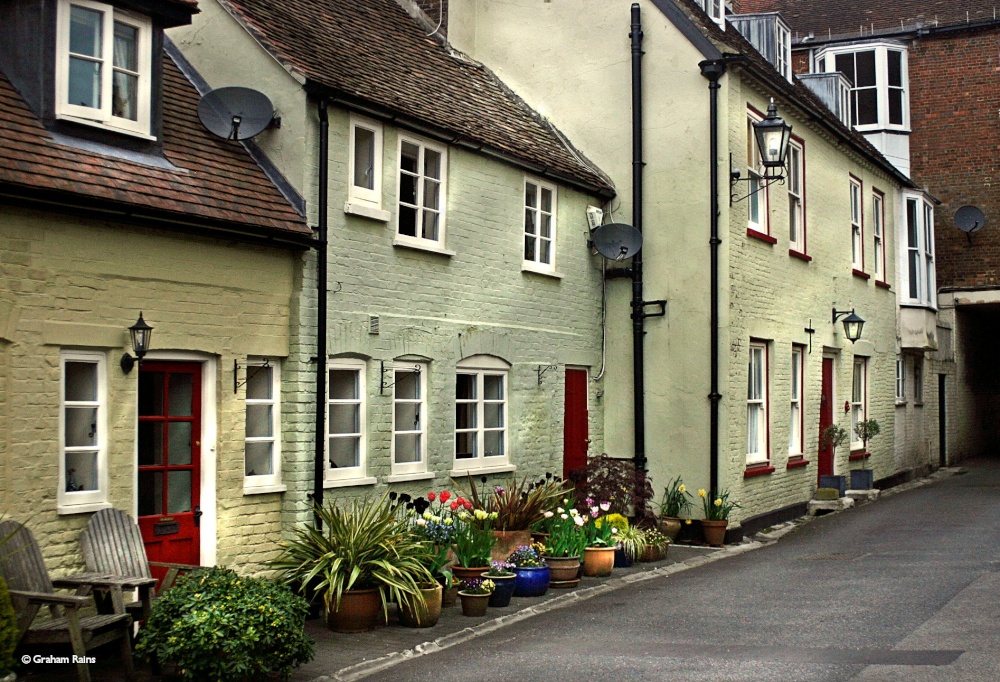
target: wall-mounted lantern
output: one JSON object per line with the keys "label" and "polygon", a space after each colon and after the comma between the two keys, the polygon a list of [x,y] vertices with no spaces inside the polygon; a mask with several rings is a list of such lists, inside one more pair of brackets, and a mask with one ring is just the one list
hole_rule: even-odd
{"label": "wall-mounted lantern", "polygon": [[763,120],[752,123],[754,137],[764,170],[764,176],[741,178],[740,170],[731,166],[730,178],[732,187],[741,180],[748,181],[757,180],[759,184],[757,188],[745,196],[736,199],[731,195],[731,203],[737,203],[748,198],[773,183],[785,179],[784,173],[788,152],[792,126],[784,121],[778,114],[776,105],[772,97],[768,108],[767,115]]}
{"label": "wall-mounted lantern", "polygon": [[140,311],[139,317],[135,324],[129,327],[132,348],[136,357],[134,358],[126,352],[121,359],[120,365],[124,373],[128,374],[136,363],[141,364],[142,359],[149,350],[153,328],[145,322]]}
{"label": "wall-mounted lantern", "polygon": [[837,320],[843,317],[843,324],[846,338],[853,343],[860,339],[865,320],[856,314],[854,310],[846,311],[839,311],[833,308],[832,321],[835,324]]}

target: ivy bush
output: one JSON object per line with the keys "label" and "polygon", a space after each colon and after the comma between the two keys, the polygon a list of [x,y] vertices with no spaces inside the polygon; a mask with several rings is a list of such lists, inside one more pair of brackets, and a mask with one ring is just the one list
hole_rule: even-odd
{"label": "ivy bush", "polygon": [[149,620],[139,633],[135,652],[147,658],[156,657],[160,663],[175,665],[180,679],[220,682],[265,679],[273,675],[285,677],[297,666],[312,659],[314,644],[302,631],[308,608],[307,602],[284,586],[271,580],[243,577],[231,569],[210,568],[196,571],[182,577],[154,603]]}
{"label": "ivy bush", "polygon": [[14,653],[18,643],[19,635],[16,616],[5,580],[0,576],[0,677],[7,675],[14,667]]}

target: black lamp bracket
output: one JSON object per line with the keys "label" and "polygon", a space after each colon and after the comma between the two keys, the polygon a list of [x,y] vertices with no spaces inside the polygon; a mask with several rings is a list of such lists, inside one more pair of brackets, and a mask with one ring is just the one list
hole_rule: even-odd
{"label": "black lamp bracket", "polygon": [[141,359],[134,358],[127,352],[123,354],[123,355],[120,361],[120,367],[125,374],[129,374],[137,363],[141,363]]}
{"label": "black lamp bracket", "polygon": [[537,374],[537,382],[540,386],[542,382],[542,378],[545,374],[545,373],[551,370],[556,370],[558,369],[557,365],[539,365],[536,370]]}
{"label": "black lamp bracket", "polygon": [[[386,372],[392,373],[396,369],[391,362],[387,368],[385,361],[380,361],[380,395],[384,395],[385,389],[393,387],[396,383],[394,380],[389,382],[386,381]],[[412,371],[420,375],[421,369],[420,365],[414,364]]]}
{"label": "black lamp bracket", "polygon": [[234,381],[234,394],[237,393],[239,388],[247,384],[249,380],[255,376],[263,369],[270,367],[268,359],[265,359],[263,363],[258,365],[251,365],[255,368],[253,372],[248,371],[251,366],[244,367],[247,369],[246,378],[241,382],[238,381],[239,371],[241,368],[237,359],[234,359],[234,373],[233,377]]}
{"label": "black lamp bracket", "polygon": [[854,313],[856,311],[852,308],[851,310],[839,311],[834,307],[832,310],[832,323],[836,323],[840,318]]}
{"label": "black lamp bracket", "polygon": [[[772,174],[770,168],[766,168],[763,176],[741,178],[741,171],[733,165],[733,155],[730,153],[730,180],[731,184],[730,201],[730,205],[741,202],[777,182],[783,184],[786,177],[781,171],[776,175]],[[734,190],[738,182],[749,182],[752,180],[756,180],[761,183],[757,189],[742,197],[736,198]]]}

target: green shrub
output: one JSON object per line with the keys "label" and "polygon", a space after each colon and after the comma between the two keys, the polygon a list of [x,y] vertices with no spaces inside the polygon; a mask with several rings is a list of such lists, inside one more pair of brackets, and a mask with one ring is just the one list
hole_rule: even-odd
{"label": "green shrub", "polygon": [[230,569],[210,568],[193,572],[181,578],[155,602],[149,619],[139,634],[135,652],[148,658],[155,655],[161,663],[176,665],[178,676],[186,680],[240,681],[264,678],[273,674],[285,677],[297,666],[312,659],[314,643],[302,631],[308,608],[307,602],[282,585],[266,579],[242,577]]}
{"label": "green shrub", "polygon": [[12,605],[10,595],[5,580],[0,576],[0,676],[6,675],[12,670],[14,663],[14,653],[19,640],[16,615]]}

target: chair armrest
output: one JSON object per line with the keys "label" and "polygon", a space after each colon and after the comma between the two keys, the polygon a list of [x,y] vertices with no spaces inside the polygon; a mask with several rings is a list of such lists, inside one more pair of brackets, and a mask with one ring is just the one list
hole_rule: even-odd
{"label": "chair armrest", "polygon": [[130,589],[155,585],[156,579],[134,576],[115,576],[104,574],[83,573],[52,580],[55,587],[74,587],[85,585],[96,587],[118,587]]}
{"label": "chair armrest", "polygon": [[81,607],[89,605],[92,600],[88,597],[84,597],[72,595],[65,595],[53,593],[42,593],[14,590],[10,590],[10,594],[24,598],[31,602],[43,604],[52,604],[73,607]]}
{"label": "chair armrest", "polygon": [[171,569],[175,569],[179,571],[191,571],[199,569],[204,567],[197,565],[192,565],[175,563],[148,561],[149,566],[153,566]]}

